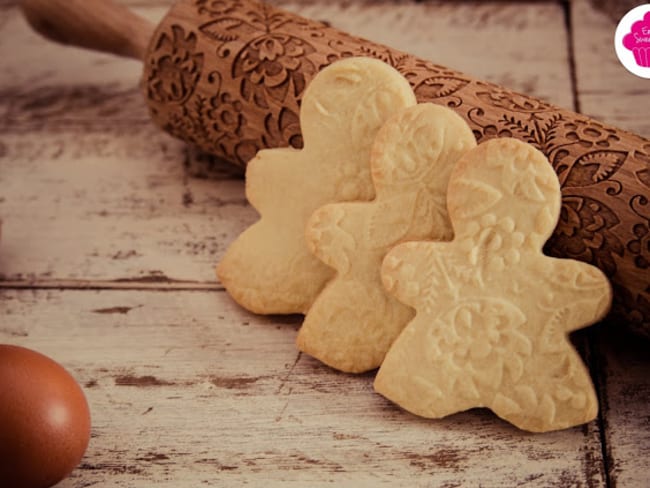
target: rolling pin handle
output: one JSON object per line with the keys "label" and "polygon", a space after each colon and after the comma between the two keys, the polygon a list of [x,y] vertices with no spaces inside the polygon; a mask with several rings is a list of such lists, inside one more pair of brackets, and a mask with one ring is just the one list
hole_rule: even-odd
{"label": "rolling pin handle", "polygon": [[126,7],[111,0],[21,0],[21,6],[24,16],[32,27],[43,36],[57,42],[142,60],[145,54],[154,29],[153,24],[134,13]]}

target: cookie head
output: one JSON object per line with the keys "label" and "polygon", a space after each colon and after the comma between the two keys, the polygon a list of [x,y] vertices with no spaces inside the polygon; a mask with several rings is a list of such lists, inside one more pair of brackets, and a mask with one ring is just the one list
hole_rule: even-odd
{"label": "cookie head", "polygon": [[444,107],[429,103],[424,103],[404,110],[392,116],[379,131],[372,149],[371,163],[373,180],[377,191],[392,189],[421,184],[430,188],[434,193],[445,195],[448,181],[453,165],[448,161],[454,161],[468,150],[476,146],[475,138],[466,122],[454,112]]}
{"label": "cookie head", "polygon": [[508,224],[504,230],[526,236],[527,247],[540,250],[557,225],[561,203],[560,187],[556,174],[544,154],[530,145],[512,138],[502,138],[486,141],[460,159],[450,178],[447,203],[456,235],[461,236],[473,233],[478,222],[484,223],[489,221],[502,222],[494,216],[507,216]]}
{"label": "cookie head", "polygon": [[330,150],[334,147],[342,147],[353,142],[356,147],[367,148],[371,146],[377,131],[397,107],[404,107],[416,104],[415,97],[407,80],[389,65],[376,59],[355,57],[337,61],[318,74],[307,87],[301,105],[301,128],[306,148],[321,150]]}

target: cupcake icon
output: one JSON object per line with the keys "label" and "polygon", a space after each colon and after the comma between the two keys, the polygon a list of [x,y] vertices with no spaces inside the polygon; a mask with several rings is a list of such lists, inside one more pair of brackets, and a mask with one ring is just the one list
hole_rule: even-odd
{"label": "cupcake icon", "polygon": [[624,47],[632,52],[634,56],[636,64],[641,67],[650,67],[650,10],[644,15],[643,19],[635,22],[631,25],[630,32],[624,36],[622,42]]}

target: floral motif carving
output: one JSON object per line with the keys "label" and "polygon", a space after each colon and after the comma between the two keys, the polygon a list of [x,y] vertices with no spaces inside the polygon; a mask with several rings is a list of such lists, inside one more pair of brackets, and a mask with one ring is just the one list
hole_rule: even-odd
{"label": "floral motif carving", "polygon": [[[308,20],[253,0],[179,0],[158,28],[145,67],[144,85],[154,121],[175,135],[242,166],[261,148],[289,145],[301,147],[302,141],[297,121],[304,89],[317,72],[334,61],[351,56],[368,56],[378,58],[392,65],[410,81],[419,101],[429,101],[451,107],[467,120],[479,142],[496,137],[514,137],[533,144],[546,155],[559,176],[563,189],[563,217],[547,249],[555,255],[575,256],[603,266],[616,286],[629,292],[630,296],[616,295],[616,310],[631,306],[639,307],[650,300],[650,286],[638,277],[647,275],[645,250],[639,239],[640,226],[648,222],[638,211],[650,187],[650,141],[621,131],[526,95],[518,94],[402,52],[343,33],[320,22]],[[650,332],[650,320],[645,315],[643,327]]]}
{"label": "floral motif carving", "polygon": [[425,99],[429,99],[447,97],[453,94],[464,87],[468,82],[467,80],[456,77],[450,77],[435,76],[426,78],[419,83],[414,87],[415,95]]}
{"label": "floral motif carving", "polygon": [[196,51],[197,38],[195,33],[191,32],[186,35],[184,29],[180,26],[172,26],[171,33],[163,32],[159,37],[150,59],[150,72],[148,78],[147,90],[149,98],[161,103],[175,103],[180,104],[186,101],[193,93],[200,76],[203,63],[203,54]]}
{"label": "floral motif carving", "polygon": [[590,186],[610,178],[623,164],[628,154],[622,151],[600,150],[596,150],[584,154],[575,160],[573,164],[568,168],[564,174],[560,173],[560,175],[565,187],[571,187]]}
{"label": "floral motif carving", "polygon": [[528,96],[507,91],[498,86],[480,82],[476,82],[477,88],[475,94],[476,98],[486,106],[513,112],[520,113],[536,114],[548,111],[552,109],[551,105],[542,101]]}
{"label": "floral motif carving", "polygon": [[634,257],[634,261],[637,267],[641,269],[646,269],[650,268],[650,200],[644,195],[637,195],[630,202],[631,207],[634,212],[641,220],[633,226],[633,233],[635,238],[631,239],[627,245],[627,249]]}
{"label": "floral motif carving", "polygon": [[308,60],[303,59],[315,51],[313,47],[304,41],[294,36],[281,34],[267,34],[253,40],[235,58],[233,68],[233,74],[235,78],[241,78],[240,93],[245,100],[252,101],[261,108],[268,109],[271,104],[270,98],[277,103],[283,103],[289,94],[295,100],[305,89],[307,78],[311,78],[316,72],[314,65]]}
{"label": "floral motif carving", "polygon": [[620,286],[614,285],[614,294],[618,297],[618,303],[615,303],[616,311],[617,315],[623,320],[628,328],[650,339],[650,335],[647,325],[650,321],[650,301],[644,296],[640,294],[636,295],[632,293],[626,288]]}
{"label": "floral motif carving", "polygon": [[198,13],[203,15],[206,14],[212,16],[219,16],[228,14],[239,9],[245,8],[245,2],[241,2],[236,0],[195,0],[194,2]]}
{"label": "floral motif carving", "polygon": [[641,169],[640,169],[635,173],[637,181],[646,188],[650,190],[650,143],[646,144],[648,145],[644,145],[644,151],[635,151],[635,157],[644,164]]}
{"label": "floral motif carving", "polygon": [[614,230],[620,223],[615,213],[601,202],[584,196],[568,196],[563,198],[559,222],[553,235],[546,245],[546,252],[551,255],[562,257],[567,257],[594,264],[604,271],[608,276],[612,276],[616,273],[617,267],[614,255],[621,257],[625,250],[623,244]]}

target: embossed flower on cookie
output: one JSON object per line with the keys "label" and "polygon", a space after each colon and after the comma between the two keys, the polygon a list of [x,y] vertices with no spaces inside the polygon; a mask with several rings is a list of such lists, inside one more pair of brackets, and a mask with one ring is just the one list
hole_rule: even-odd
{"label": "embossed flower on cookie", "polygon": [[512,265],[518,264],[520,257],[519,250],[526,238],[523,232],[516,231],[515,221],[509,217],[498,218],[493,214],[486,214],[481,219],[468,223],[465,237],[459,240],[459,245],[468,252],[468,262],[475,266],[479,261],[479,250],[483,247],[495,253],[486,257],[484,264],[486,270],[475,270],[490,273],[502,272]]}
{"label": "embossed flower on cookie", "polygon": [[625,48],[633,52],[637,65],[643,67],[650,67],[650,11],[644,15],[643,19],[632,24],[630,32],[623,37],[623,44]]}
{"label": "embossed flower on cookie", "polygon": [[450,363],[461,369],[471,370],[470,378],[466,379],[465,387],[475,388],[479,384],[496,387],[502,383],[505,371],[517,382],[523,374],[525,358],[532,353],[533,346],[529,338],[518,330],[525,322],[526,318],[520,309],[506,301],[484,299],[482,300],[464,302],[452,307],[441,315],[431,331],[443,331],[439,334],[430,333],[428,337],[429,346],[435,348],[434,355],[443,354],[443,351],[454,351]]}

